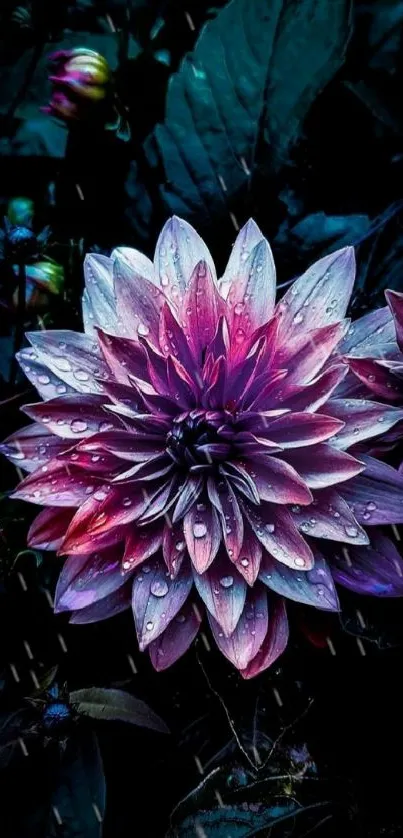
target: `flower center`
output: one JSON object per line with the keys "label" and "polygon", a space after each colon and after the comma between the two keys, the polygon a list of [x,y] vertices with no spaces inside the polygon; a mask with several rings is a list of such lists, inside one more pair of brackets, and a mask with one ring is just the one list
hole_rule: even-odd
{"label": "flower center", "polygon": [[172,430],[167,434],[166,443],[166,451],[175,463],[182,467],[190,468],[195,470],[211,468],[215,463],[225,461],[231,452],[231,445],[219,434],[223,422],[218,421],[217,426],[212,422],[207,420],[204,411],[194,411],[190,414],[178,417],[174,420]]}

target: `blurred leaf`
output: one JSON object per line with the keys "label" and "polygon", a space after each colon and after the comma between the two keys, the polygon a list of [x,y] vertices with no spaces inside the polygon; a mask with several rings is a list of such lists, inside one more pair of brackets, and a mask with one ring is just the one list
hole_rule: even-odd
{"label": "blurred leaf", "polygon": [[168,838],[192,838],[196,835],[205,836],[205,838],[249,838],[256,835],[261,834],[262,838],[268,834],[266,830],[274,826],[278,823],[293,819],[297,815],[314,807],[301,807],[295,800],[283,801],[275,805],[266,807],[258,804],[245,804],[238,806],[223,806],[218,809],[209,811],[200,811],[187,818],[168,834]]}
{"label": "blurred leaf", "polygon": [[74,705],[77,712],[95,719],[122,721],[164,733],[170,733],[164,722],[150,709],[146,703],[123,691],[119,690],[93,687],[79,690],[70,693],[70,702]]}
{"label": "blurred leaf", "polygon": [[266,144],[267,169],[273,174],[286,159],[290,146],[300,135],[303,121],[311,103],[341,65],[349,35],[349,2],[328,0],[232,0],[213,20],[206,24],[192,54],[186,57],[178,73],[171,77],[167,93],[165,119],[145,145],[150,165],[164,167],[165,180],[159,189],[167,211],[206,220],[226,210],[227,201],[246,186],[261,142]]}
{"label": "blurred leaf", "polygon": [[52,795],[45,838],[99,838],[102,833],[102,823],[105,807],[105,782],[101,757],[96,735],[89,731],[84,731],[79,739],[68,741],[57,778],[56,789]]}

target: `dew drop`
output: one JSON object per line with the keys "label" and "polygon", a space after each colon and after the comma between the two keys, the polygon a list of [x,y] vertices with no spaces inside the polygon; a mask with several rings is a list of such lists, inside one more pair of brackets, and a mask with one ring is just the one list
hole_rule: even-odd
{"label": "dew drop", "polygon": [[97,490],[94,494],[94,498],[99,501],[105,500],[105,499],[107,496],[106,492],[102,490]]}
{"label": "dew drop", "polygon": [[152,583],[150,590],[152,594],[157,597],[163,597],[167,594],[169,589],[166,581],[162,580],[157,580]]}
{"label": "dew drop", "polygon": [[186,619],[185,615],[181,614],[179,614],[176,618],[176,622],[180,623],[184,623]]}
{"label": "dew drop", "polygon": [[246,568],[247,567],[249,566],[249,560],[247,558],[243,558],[242,560],[241,558],[241,565]]}
{"label": "dew drop", "polygon": [[266,531],[271,534],[274,533],[275,529],[275,525],[271,523],[267,523],[265,527]]}
{"label": "dew drop", "polygon": [[373,511],[377,509],[377,504],[371,501],[367,503],[366,507],[368,511]]}
{"label": "dew drop", "polygon": [[203,523],[195,523],[193,527],[193,534],[195,538],[202,538],[206,535],[207,531],[207,526]]}
{"label": "dew drop", "polygon": [[305,565],[305,559],[301,558],[296,558],[294,564],[295,562],[295,566],[300,567],[304,567]]}
{"label": "dew drop", "polygon": [[91,461],[94,462],[94,463],[99,461],[100,459],[100,455],[95,454],[91,456]]}
{"label": "dew drop", "polygon": [[71,371],[71,365],[69,360],[65,358],[58,357],[54,362],[58,369],[68,372]]}
{"label": "dew drop", "polygon": [[99,427],[99,431],[101,432],[105,432],[110,430],[113,429],[113,425],[111,423],[107,422],[102,422]]}
{"label": "dew drop", "polygon": [[235,305],[234,309],[234,313],[237,315],[241,315],[244,309],[244,304],[245,303],[239,302]]}
{"label": "dew drop", "polygon": [[67,389],[65,385],[61,384],[59,385],[58,385],[56,389],[58,394],[65,394],[67,391]]}
{"label": "dew drop", "polygon": [[137,331],[140,336],[146,337],[149,333],[150,329],[149,328],[146,324],[140,323],[137,328]]}
{"label": "dew drop", "polygon": [[357,528],[353,526],[348,525],[344,527],[347,535],[354,538],[358,536],[358,530]]}
{"label": "dew drop", "polygon": [[303,313],[299,312],[293,317],[293,320],[294,324],[298,325],[302,323],[304,319]]}
{"label": "dew drop", "polygon": [[220,585],[224,588],[230,588],[233,584],[234,580],[232,576],[224,576],[218,581],[220,581]]}
{"label": "dew drop", "polygon": [[88,425],[86,421],[82,420],[73,420],[71,424],[71,428],[74,433],[81,433],[86,431],[88,427]]}
{"label": "dew drop", "polygon": [[131,499],[127,497],[123,499],[123,506],[126,507],[130,507],[132,503]]}
{"label": "dew drop", "polygon": [[152,621],[148,621],[146,624],[146,630],[148,631],[152,631],[153,627],[154,627],[154,623]]}
{"label": "dew drop", "polygon": [[175,549],[179,552],[184,550],[185,548],[185,542],[183,541],[177,541],[175,545]]}
{"label": "dew drop", "polygon": [[40,384],[47,385],[50,383],[50,379],[48,375],[39,375],[38,377],[38,381]]}
{"label": "dew drop", "polygon": [[48,416],[43,416],[42,418],[42,422],[45,424],[49,423],[50,421],[50,417]]}
{"label": "dew drop", "polygon": [[87,381],[89,380],[89,376],[87,372],[83,370],[79,369],[74,372],[74,377],[79,381]]}

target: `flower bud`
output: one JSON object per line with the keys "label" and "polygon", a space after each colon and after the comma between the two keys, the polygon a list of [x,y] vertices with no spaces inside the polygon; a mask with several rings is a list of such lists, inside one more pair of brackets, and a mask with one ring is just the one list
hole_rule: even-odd
{"label": "flower bud", "polygon": [[97,52],[89,49],[79,47],[74,49],[55,52],[49,57],[54,69],[49,78],[53,86],[52,96],[49,105],[45,110],[65,121],[78,120],[86,117],[90,108],[106,99],[108,95],[111,81],[111,71],[105,58]]}
{"label": "flower bud", "polygon": [[7,218],[12,226],[19,227],[31,228],[34,214],[34,204],[31,199],[24,197],[17,197],[10,200],[7,209]]}

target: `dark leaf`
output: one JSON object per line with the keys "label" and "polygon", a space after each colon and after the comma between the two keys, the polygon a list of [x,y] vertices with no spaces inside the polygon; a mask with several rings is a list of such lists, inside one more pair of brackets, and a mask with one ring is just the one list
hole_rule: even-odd
{"label": "dark leaf", "polygon": [[168,834],[168,838],[193,838],[197,834],[206,838],[247,838],[258,835],[264,836],[268,834],[266,830],[278,823],[293,819],[297,815],[307,810],[292,800],[285,800],[281,798],[276,805],[266,806],[258,804],[245,804],[238,806],[225,806],[209,811],[202,810],[185,819],[181,824],[176,827]]}
{"label": "dark leaf", "polygon": [[149,708],[147,704],[128,693],[120,690],[93,687],[79,690],[70,693],[70,700],[78,712],[96,719],[122,721],[164,733],[169,733],[168,729],[164,722]]}
{"label": "dark leaf", "polygon": [[102,833],[102,823],[105,807],[105,782],[100,752],[96,736],[92,732],[86,731],[76,740],[70,739],[63,755],[55,790],[52,796],[47,827],[46,838],[99,838]]}

